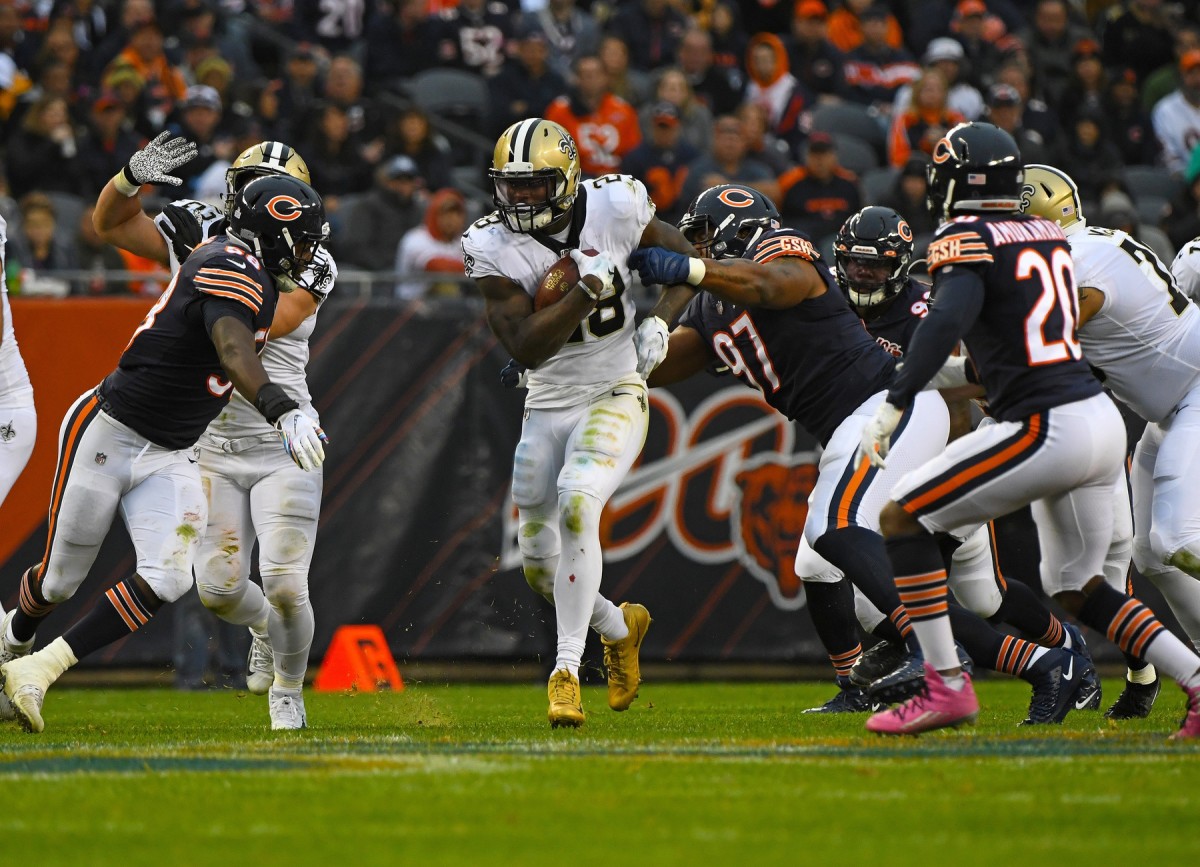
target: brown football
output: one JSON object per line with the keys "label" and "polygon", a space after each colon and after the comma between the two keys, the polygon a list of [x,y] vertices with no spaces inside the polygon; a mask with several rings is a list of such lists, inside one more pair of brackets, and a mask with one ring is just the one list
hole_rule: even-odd
{"label": "brown football", "polygon": [[[534,298],[534,310],[538,311],[558,301],[579,282],[580,276],[578,268],[570,255],[565,255],[552,265],[541,280]],[[589,255],[595,255],[594,251],[582,251]]]}

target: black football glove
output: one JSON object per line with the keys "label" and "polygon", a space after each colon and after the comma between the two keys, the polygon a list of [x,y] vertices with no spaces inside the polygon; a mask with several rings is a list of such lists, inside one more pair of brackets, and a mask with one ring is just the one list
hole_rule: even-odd
{"label": "black football glove", "polygon": [[168,240],[176,259],[180,263],[184,262],[197,245],[204,239],[202,229],[191,209],[173,203],[165,206],[162,211],[163,221],[161,228]]}
{"label": "black football glove", "polygon": [[500,375],[501,385],[507,388],[523,388],[527,387],[528,370],[522,365],[514,359],[510,358],[508,362],[502,369]]}

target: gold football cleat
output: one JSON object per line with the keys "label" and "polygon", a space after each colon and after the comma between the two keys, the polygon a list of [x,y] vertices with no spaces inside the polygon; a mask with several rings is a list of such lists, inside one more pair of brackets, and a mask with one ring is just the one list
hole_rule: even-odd
{"label": "gold football cleat", "polygon": [[550,703],[547,717],[553,729],[562,726],[577,727],[584,723],[585,717],[582,707],[580,685],[578,679],[565,669],[558,669],[551,675],[548,685],[548,695]]}
{"label": "gold football cleat", "polygon": [[608,704],[613,711],[625,711],[638,695],[640,680],[639,652],[644,637],[652,621],[647,609],[642,605],[634,603],[622,603],[621,608],[629,633],[626,638],[611,642],[603,638],[604,660],[608,681]]}

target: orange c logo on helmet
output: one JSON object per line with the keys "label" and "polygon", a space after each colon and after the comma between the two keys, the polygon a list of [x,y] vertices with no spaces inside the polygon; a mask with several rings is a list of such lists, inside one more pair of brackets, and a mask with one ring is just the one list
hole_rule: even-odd
{"label": "orange c logo on helmet", "polygon": [[902,240],[906,242],[911,242],[913,239],[913,233],[908,223],[904,220],[900,220],[898,226],[898,233]]}
{"label": "orange c logo on helmet", "polygon": [[718,197],[720,201],[732,207],[739,208],[749,207],[754,203],[755,199],[750,193],[743,189],[734,187],[723,191]]}
{"label": "orange c logo on helmet", "polygon": [[935,144],[932,155],[932,159],[935,164],[940,164],[945,162],[953,156],[953,148],[948,138],[944,137]]}
{"label": "orange c logo on helmet", "polygon": [[302,211],[302,203],[293,197],[284,195],[277,195],[268,201],[266,207],[269,213],[277,220],[289,222],[300,218]]}

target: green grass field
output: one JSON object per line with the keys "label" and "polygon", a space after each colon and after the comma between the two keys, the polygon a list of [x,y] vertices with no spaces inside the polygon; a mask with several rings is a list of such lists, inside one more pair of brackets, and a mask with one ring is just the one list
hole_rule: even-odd
{"label": "green grass field", "polygon": [[[1029,695],[1021,682],[991,681],[978,685],[985,710],[974,728],[915,739],[883,740],[862,731],[864,716],[801,716],[799,711],[829,697],[825,684],[644,684],[640,699],[623,715],[608,711],[601,688],[585,688],[586,728],[551,731],[545,722],[545,692],[540,685],[412,684],[399,694],[311,694],[306,699],[311,729],[300,733],[268,731],[264,698],[231,693],[181,693],[160,689],[59,689],[47,698],[45,734],[29,736],[10,723],[0,727],[0,829],[8,862],[35,865],[345,864],[465,865],[950,864],[1182,864],[1200,853],[1197,816],[1200,745],[1169,743],[1184,704],[1181,691],[1166,686],[1150,720],[1113,725],[1094,712],[1072,714],[1062,728],[1018,729]],[[1106,705],[1117,695],[1118,681],[1105,681]]]}

